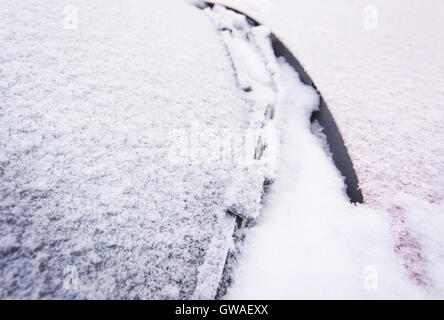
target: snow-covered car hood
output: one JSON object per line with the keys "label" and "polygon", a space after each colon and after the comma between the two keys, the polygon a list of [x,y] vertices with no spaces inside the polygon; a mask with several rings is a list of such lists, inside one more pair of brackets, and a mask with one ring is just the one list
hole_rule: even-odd
{"label": "snow-covered car hood", "polygon": [[[208,247],[215,249],[209,268],[222,269],[234,226],[233,218],[224,213],[224,197],[233,177],[235,166],[229,161],[199,161],[199,146],[188,146],[189,138],[201,128],[225,130],[235,136],[248,127],[248,105],[237,85],[229,57],[215,27],[204,13],[183,1],[156,2],[150,1],[75,1],[79,21],[74,26],[64,10],[72,2],[40,1],[1,2],[0,16],[2,49],[0,55],[0,213],[0,298],[190,298],[201,281],[210,289],[199,287],[213,298],[219,280],[205,278],[213,275],[205,270]],[[200,138],[203,145],[210,145],[216,135],[207,130]]]}
{"label": "snow-covered car hood", "polygon": [[[0,255],[0,298],[125,299],[281,298],[414,298],[443,296],[442,246],[443,207],[442,144],[442,43],[430,28],[443,24],[428,6],[418,11],[423,23],[402,33],[405,23],[388,19],[402,1],[380,2],[380,29],[364,28],[369,10],[360,0],[354,2],[238,0],[222,0],[266,25],[252,27],[243,16],[219,7],[211,10],[198,1],[171,0],[167,2],[135,0],[23,1],[4,1],[0,7]],[[333,163],[323,128],[309,118],[320,102],[319,91],[328,104],[353,161],[366,203],[353,205],[347,197],[343,178]],[[297,57],[320,91],[306,84],[284,59],[275,57],[269,37],[272,30]],[[414,0],[408,0],[408,8],[417,8]],[[443,3],[431,0],[441,11]],[[351,19],[355,13],[364,17]]]}

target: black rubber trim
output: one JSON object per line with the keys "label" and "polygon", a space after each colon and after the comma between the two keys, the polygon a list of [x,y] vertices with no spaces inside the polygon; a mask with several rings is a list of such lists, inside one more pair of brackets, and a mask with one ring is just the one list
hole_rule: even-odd
{"label": "black rubber trim", "polygon": [[309,76],[295,57],[276,36],[272,34],[272,44],[276,57],[284,57],[289,64],[299,73],[301,81],[305,84],[314,87],[317,91],[320,97],[320,102],[319,111],[313,112],[311,119],[312,122],[317,120],[324,129],[324,134],[326,135],[332,157],[335,164],[338,169],[345,178],[346,190],[351,202],[356,203],[363,203],[363,196],[361,191],[360,191],[358,179],[343,139],[333,117],[326,104],[321,94]]}
{"label": "black rubber trim", "polygon": [[[359,187],[358,179],[343,139],[333,117],[328,108],[321,94],[310,77],[296,58],[286,46],[273,34],[271,34],[272,45],[274,52],[277,57],[284,57],[287,62],[292,66],[299,75],[301,80],[304,84],[309,85],[316,89],[320,97],[320,102],[319,111],[313,112],[311,119],[312,122],[317,120],[324,129],[324,134],[326,135],[332,157],[335,164],[338,169],[345,178],[346,192],[352,203],[363,203],[364,201],[362,193]],[[249,24],[258,27],[260,23],[239,10],[222,5],[228,9],[243,15],[246,17]],[[216,3],[206,2],[209,7],[213,7]]]}

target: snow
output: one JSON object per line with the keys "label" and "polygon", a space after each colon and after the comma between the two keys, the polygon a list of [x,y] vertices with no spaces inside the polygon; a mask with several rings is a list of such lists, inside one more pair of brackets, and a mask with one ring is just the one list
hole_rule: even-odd
{"label": "snow", "polygon": [[[0,2],[0,258],[0,298],[73,299],[204,299],[216,297],[229,269],[235,279],[226,298],[443,298],[444,288],[442,231],[444,226],[442,123],[443,51],[442,2],[431,0],[426,5],[414,0],[401,1],[375,2],[380,10],[380,28],[372,31],[362,29],[363,0],[349,1],[224,0],[267,24],[251,28],[243,17],[218,7],[201,11],[188,2],[203,8],[202,1],[171,0],[167,2],[102,0],[45,1]],[[336,119],[350,153],[366,199],[366,205],[351,205],[345,195],[343,179],[333,164],[320,126],[309,122],[311,112],[317,108],[319,98],[315,90],[302,84],[298,76],[283,60],[276,60],[269,43],[271,29],[291,48],[316,83]],[[238,265],[225,266],[227,254],[241,254]],[[246,229],[236,230],[236,215],[248,221]],[[275,181],[265,198],[264,182]]]}
{"label": "snow", "polygon": [[[365,195],[366,204],[356,207],[347,206],[342,193],[343,184],[341,178],[329,179],[333,171],[330,160],[329,174],[320,169],[325,165],[319,151],[325,148],[325,142],[318,142],[317,156],[310,156],[313,143],[307,140],[294,141],[291,137],[301,135],[299,130],[308,124],[308,115],[298,115],[306,123],[297,128],[292,124],[298,122],[297,117],[288,117],[291,121],[279,127],[284,133],[279,174],[267,205],[263,210],[264,220],[247,232],[247,242],[242,251],[245,255],[235,276],[234,286],[227,297],[233,298],[402,298],[443,297],[442,254],[442,230],[444,226],[442,205],[443,169],[442,137],[439,128],[443,118],[442,97],[442,59],[436,54],[444,48],[442,37],[436,38],[442,5],[436,1],[423,7],[418,0],[400,4],[376,2],[384,18],[414,14],[416,7],[419,12],[414,29],[397,19],[383,20],[386,24],[372,34],[363,27],[360,10],[369,5],[360,1],[350,2],[338,1],[327,4],[321,1],[267,1],[227,0],[219,1],[242,11],[271,28],[298,57],[322,93],[335,117],[350,153]],[[377,270],[380,280],[376,290],[367,290],[365,284],[369,270]],[[423,54],[429,59],[424,60],[414,53]],[[314,126],[315,135],[319,137],[319,128]]]}
{"label": "snow", "polygon": [[[285,61],[281,60],[279,64],[284,97],[279,107],[282,133],[282,142],[279,171],[266,205],[260,222],[247,232],[247,240],[242,250],[244,256],[235,272],[234,284],[227,295],[228,299],[365,299],[420,298],[425,294],[408,281],[407,275],[399,272],[399,262],[393,252],[393,241],[388,224],[381,212],[350,204],[344,190],[343,179],[324,150],[322,141],[311,133],[309,120],[311,112],[318,104],[318,97],[313,88],[303,85],[298,76]],[[369,268],[376,270],[376,288],[366,288],[366,272]]]}
{"label": "snow", "polygon": [[[28,298],[185,299],[196,295],[206,298],[214,297],[221,273],[211,274],[223,268],[235,221],[225,213],[225,194],[237,169],[230,161],[207,161],[198,151],[207,147],[204,141],[216,141],[222,128],[234,136],[241,136],[248,126],[249,104],[237,85],[229,56],[215,27],[203,12],[183,1],[156,2],[148,1],[28,1],[2,1],[0,8],[0,80],[0,298]],[[196,121],[206,136],[201,145],[182,145],[188,142]],[[66,5],[77,7],[78,25],[64,28]],[[173,161],[167,156],[176,148],[197,155]]]}
{"label": "snow", "polygon": [[270,31],[263,26],[251,28],[243,15],[239,15],[220,6],[215,6],[211,9],[206,7],[205,11],[217,27],[220,32],[231,58],[239,87],[245,91],[245,97],[249,103],[248,116],[249,127],[245,137],[245,155],[243,159],[238,159],[237,172],[233,177],[232,184],[226,194],[227,211],[239,216],[248,221],[256,219],[260,214],[262,203],[264,179],[272,181],[275,175],[278,138],[272,114],[275,109],[278,98],[276,85],[273,73],[277,68],[274,56],[271,50]]}
{"label": "snow", "polygon": [[422,201],[439,203],[443,201],[444,179],[444,156],[442,123],[444,119],[444,62],[442,58],[444,44],[443,29],[444,2],[438,0],[424,1],[416,0],[399,0],[385,1],[381,0],[331,1],[327,4],[322,0],[258,0],[223,0],[215,2],[229,5],[242,11],[268,27],[286,44],[302,64],[322,94],[333,114],[342,134],[356,170],[366,202],[374,207],[382,208],[385,195],[406,192]]}

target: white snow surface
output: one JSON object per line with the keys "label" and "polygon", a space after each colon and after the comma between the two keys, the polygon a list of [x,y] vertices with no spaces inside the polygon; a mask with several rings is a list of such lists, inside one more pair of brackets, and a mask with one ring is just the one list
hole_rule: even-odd
{"label": "white snow surface", "polygon": [[262,194],[264,179],[274,180],[277,158],[278,134],[275,126],[274,115],[278,101],[278,84],[274,76],[277,66],[274,54],[271,48],[270,31],[264,26],[251,27],[244,16],[236,13],[221,6],[216,6],[212,9],[208,8],[204,9],[220,32],[231,58],[239,87],[243,89],[246,97],[249,102],[249,130],[245,140],[245,152],[247,156],[243,164],[238,164],[238,172],[233,179],[232,187],[228,189],[226,196],[227,204],[231,210],[248,220],[255,220],[260,214],[262,203]]}
{"label": "white snow surface", "polygon": [[[188,146],[195,128],[211,128],[199,142],[202,147],[214,147],[218,131],[223,129],[238,137],[249,125],[249,103],[238,87],[229,56],[217,29],[203,12],[182,0],[160,1],[86,1],[25,0],[21,1],[0,1],[0,188],[0,298],[105,298],[180,299],[192,297],[211,298],[215,296],[234,226],[234,219],[225,213],[225,195],[236,172],[235,162],[209,160],[200,154],[199,145]],[[64,11],[67,5],[76,6],[78,15],[78,29],[64,29],[65,15],[73,10]],[[171,150],[185,151],[182,158],[171,156]]]}
{"label": "white snow surface", "polygon": [[407,274],[400,271],[400,264],[393,251],[394,240],[391,235],[389,225],[382,212],[350,204],[345,194],[343,180],[332,161],[325,152],[322,141],[311,133],[309,119],[311,113],[318,104],[318,97],[314,89],[304,85],[291,67],[281,59],[282,103],[278,109],[282,133],[281,160],[276,180],[263,211],[263,216],[255,227],[248,230],[247,239],[242,251],[244,255],[234,277],[234,284],[227,295],[228,299],[371,299],[418,298],[424,297],[425,293],[408,280]]}
{"label": "white snow surface", "polygon": [[[436,0],[426,2],[413,0],[376,1],[268,0],[222,0],[217,2],[238,9],[268,27],[290,48],[314,81],[334,116],[350,154],[367,204],[354,208],[345,209],[343,203],[335,210],[334,187],[326,181],[327,186],[319,186],[316,182],[315,174],[293,159],[292,153],[302,147],[289,141],[287,137],[298,133],[288,131],[282,146],[281,170],[269,204],[265,210],[263,224],[253,231],[246,250],[246,258],[236,278],[236,283],[229,296],[262,298],[273,297],[361,297],[365,298],[428,297],[444,297],[444,292],[442,231],[444,227],[444,137],[441,129],[444,118],[444,61],[441,54],[444,50],[443,24],[444,2]],[[383,283],[375,292],[364,290],[361,282],[366,266],[376,266]],[[378,24],[377,29],[365,29],[369,15],[376,9]],[[304,182],[287,181],[288,175]],[[314,161],[310,165],[322,167],[321,163]],[[338,280],[345,272],[350,276]],[[303,176],[311,175],[311,179],[303,180]]]}
{"label": "white snow surface", "polygon": [[[411,0],[374,1],[379,9],[379,29],[368,31],[362,28],[364,1],[278,0],[222,0],[265,23],[267,27],[247,28],[243,17],[231,14],[233,20],[215,19],[182,0],[158,1],[0,0],[0,239],[0,298],[129,298],[158,299],[214,298],[227,253],[233,246],[232,237],[235,219],[224,211],[234,203],[259,220],[248,230],[242,259],[226,298],[444,298],[443,250],[442,231],[444,226],[442,129],[443,37],[437,37],[443,3],[436,0],[425,3]],[[349,204],[342,179],[329,156],[320,128],[309,124],[310,113],[317,107],[318,97],[313,89],[302,84],[294,71],[283,61],[272,58],[267,26],[278,35],[302,63],[322,93],[338,123],[356,169],[367,203],[357,206]],[[248,162],[250,146],[240,146],[239,138],[247,136],[254,130],[253,149],[264,149],[263,158]],[[265,175],[276,180],[265,206],[261,209],[260,184]],[[78,29],[63,29],[68,4],[78,9]],[[222,30],[224,22],[239,31],[230,36]],[[269,105],[274,106],[275,118],[269,119]],[[247,163],[238,163],[239,154],[247,158]]]}
{"label": "white snow surface", "polygon": [[[404,192],[430,203],[442,203],[444,195],[444,135],[442,128],[444,117],[444,62],[442,55],[444,48],[444,2],[440,0],[423,1],[419,0],[335,0],[327,2],[323,0],[221,0],[214,2],[225,4],[241,11],[269,27],[291,50],[309,74],[322,94],[334,117],[342,134],[356,170],[366,203],[380,208],[393,205],[387,195]],[[372,28],[376,20],[377,26]]]}

